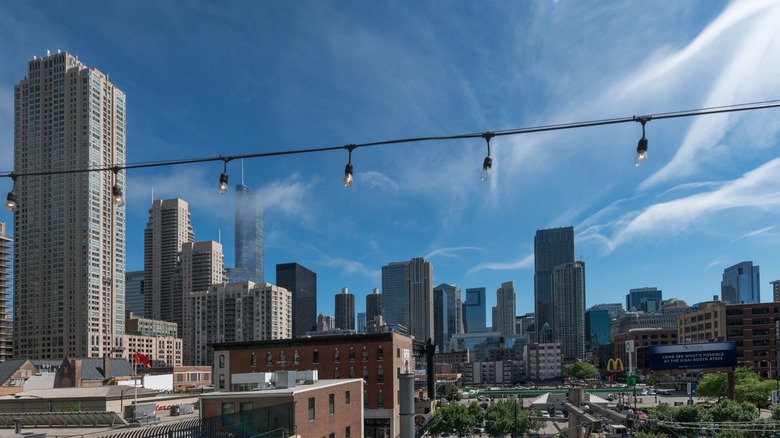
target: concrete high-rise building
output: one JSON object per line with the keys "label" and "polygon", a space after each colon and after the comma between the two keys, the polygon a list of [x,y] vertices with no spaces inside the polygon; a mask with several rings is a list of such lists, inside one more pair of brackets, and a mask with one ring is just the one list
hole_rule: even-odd
{"label": "concrete high-rise building", "polygon": [[307,332],[314,331],[317,320],[317,280],[316,273],[296,263],[276,264],[276,282],[278,286],[286,289],[292,293],[293,307],[293,337],[297,338],[305,336]]}
{"label": "concrete high-rise building", "polygon": [[175,322],[174,313],[180,313],[175,310],[174,302],[181,303],[181,289],[174,289],[174,282],[179,254],[184,243],[191,242],[195,239],[187,202],[179,198],[163,200],[154,200],[149,211],[149,218],[144,233],[144,318]]}
{"label": "concrete high-rise building", "polygon": [[585,359],[585,267],[583,262],[574,262],[559,265],[554,268],[552,277],[553,309],[553,316],[552,333],[554,341],[560,342],[563,356],[570,359]]}
{"label": "concrete high-rise building", "polygon": [[223,258],[222,247],[220,243],[212,241],[203,241],[199,242],[187,242],[182,245],[179,255],[179,261],[174,278],[174,287],[173,312],[171,322],[177,323],[179,332],[183,334],[185,350],[183,356],[185,365],[195,365],[195,350],[189,345],[187,336],[193,332],[193,325],[195,321],[191,318],[192,313],[188,307],[192,293],[206,291],[213,285],[225,283],[226,279]]}
{"label": "concrete high-rise building", "polygon": [[721,300],[729,304],[756,304],[761,302],[760,297],[760,281],[759,266],[753,265],[752,261],[745,261],[725,269],[723,275],[723,279],[721,283]]}
{"label": "concrete high-rise building", "polygon": [[780,302],[780,280],[776,280],[769,283],[773,286],[773,301],[778,302]]}
{"label": "concrete high-rise building", "polygon": [[536,329],[538,342],[551,342],[547,339],[543,339],[545,335],[552,326],[553,322],[552,317],[553,312],[552,301],[552,274],[555,267],[562,264],[574,262],[574,239],[573,226],[566,227],[537,230],[534,242],[534,259],[535,263],[534,284]]}
{"label": "concrete high-rise building", "polygon": [[419,340],[426,341],[433,338],[434,331],[433,326],[434,321],[433,314],[433,269],[431,263],[422,258],[414,258],[410,260],[408,279],[409,301],[409,313],[410,317],[409,324],[409,334]]}
{"label": "concrete high-rise building", "polygon": [[13,334],[12,307],[11,287],[12,269],[11,263],[12,257],[12,239],[6,234],[6,222],[0,222],[0,363],[13,357]]}
{"label": "concrete high-rise building", "polygon": [[382,294],[380,294],[378,288],[374,288],[372,294],[366,295],[366,309],[365,316],[367,326],[378,319],[376,318],[382,314]]}
{"label": "concrete high-rise building", "polygon": [[244,279],[257,282],[263,281],[264,275],[264,223],[263,210],[255,194],[243,183],[236,185],[235,214],[235,270],[232,270],[232,277],[241,274]]}
{"label": "concrete high-rise building", "polygon": [[464,306],[465,310],[464,319],[464,333],[478,333],[487,331],[486,320],[486,288],[481,287],[479,288],[466,288],[466,301]]}
{"label": "concrete high-rise building", "polygon": [[209,345],[220,342],[241,342],[292,338],[292,294],[285,289],[268,283],[256,284],[250,281],[212,285],[205,291],[194,292],[188,296],[188,318],[194,323],[186,326],[187,330],[183,337],[187,349],[192,351],[189,365],[213,365],[213,350]]}
{"label": "concrete high-rise building", "polygon": [[126,96],[101,71],[89,67],[66,51],[41,58],[35,57],[28,62],[28,74],[14,87],[14,191],[18,207],[14,217],[14,356],[36,359],[72,357],[102,357],[115,355],[115,347],[124,332],[125,216],[125,207],[114,203],[111,189],[115,185],[125,193],[125,171],[78,171],[124,165],[126,161]]}
{"label": "concrete high-rise building", "polygon": [[145,271],[127,271],[125,275],[125,305],[126,317],[129,318],[130,313],[139,318],[144,318],[145,302],[144,287],[145,275]]}
{"label": "concrete high-rise building", "polygon": [[414,258],[407,262],[394,262],[382,267],[382,314],[387,324],[400,332],[407,330],[409,334],[420,340],[426,341],[434,335],[433,326],[434,322],[433,313],[433,269],[431,264],[423,258]]}
{"label": "concrete high-rise building", "polygon": [[663,297],[662,291],[654,287],[645,287],[639,288],[630,289],[629,294],[626,295],[626,311],[640,311],[651,312],[659,310],[663,300],[662,295]]}
{"label": "concrete high-rise building", "polygon": [[501,287],[497,289],[496,320],[493,321],[493,331],[499,331],[503,337],[514,337],[516,333],[515,326],[515,319],[516,299],[513,281],[502,283]]}
{"label": "concrete high-rise building", "polygon": [[337,329],[346,330],[355,330],[355,296],[348,291],[348,288],[343,288],[341,294],[337,294],[335,297],[335,325]]}

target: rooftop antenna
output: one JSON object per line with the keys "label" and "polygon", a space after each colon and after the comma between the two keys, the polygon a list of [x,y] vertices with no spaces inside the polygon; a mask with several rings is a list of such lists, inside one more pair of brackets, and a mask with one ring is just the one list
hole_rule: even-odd
{"label": "rooftop antenna", "polygon": [[152,203],[154,203],[154,187],[152,187],[151,193]]}
{"label": "rooftop antenna", "polygon": [[221,228],[218,228],[218,243],[222,244],[221,243]]}
{"label": "rooftop antenna", "polygon": [[244,172],[243,159],[241,159],[241,184],[242,186],[245,185],[244,182]]}

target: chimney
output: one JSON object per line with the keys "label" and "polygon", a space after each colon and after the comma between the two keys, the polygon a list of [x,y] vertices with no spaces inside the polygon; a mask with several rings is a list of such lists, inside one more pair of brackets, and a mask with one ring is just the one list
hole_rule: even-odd
{"label": "chimney", "polygon": [[111,358],[107,356],[103,356],[103,369],[104,379],[107,379],[111,377],[110,372],[110,362]]}

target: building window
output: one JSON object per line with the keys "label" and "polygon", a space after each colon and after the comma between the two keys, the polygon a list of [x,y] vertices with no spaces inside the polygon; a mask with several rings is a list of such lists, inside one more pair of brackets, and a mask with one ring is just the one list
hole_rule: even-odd
{"label": "building window", "polygon": [[220,354],[219,357],[219,368],[225,368],[225,356],[224,354]]}
{"label": "building window", "polygon": [[364,346],[362,352],[362,361],[365,362],[368,360],[368,351],[366,346]]}
{"label": "building window", "polygon": [[224,374],[220,374],[219,377],[219,389],[225,389],[225,376]]}
{"label": "building window", "polygon": [[383,348],[382,346],[379,346],[377,350],[377,360],[383,360],[384,355]]}
{"label": "building window", "polygon": [[339,362],[340,360],[340,354],[338,348],[335,348],[333,352],[333,361],[335,362]]}
{"label": "building window", "polygon": [[354,347],[350,347],[349,353],[348,354],[348,358],[349,362],[354,362],[355,360],[355,352]]}
{"label": "building window", "polygon": [[273,357],[271,351],[267,352],[267,365],[270,366],[272,365],[273,361]]}
{"label": "building window", "polygon": [[347,426],[345,429],[345,438],[351,438],[351,433],[350,426]]}
{"label": "building window", "polygon": [[318,364],[319,362],[319,352],[316,348],[313,353],[313,363]]}
{"label": "building window", "polygon": [[354,367],[350,367],[349,373],[349,377],[352,378],[356,377],[355,376],[355,371]]}
{"label": "building window", "polygon": [[337,367],[334,371],[334,379],[339,379],[340,377],[340,372],[338,368]]}
{"label": "building window", "polygon": [[377,383],[384,383],[384,372],[382,367],[380,366],[377,371]]}
{"label": "building window", "polygon": [[364,390],[364,408],[368,408],[369,406],[369,402],[368,391],[366,390]]}
{"label": "building window", "polygon": [[256,367],[257,365],[257,357],[255,352],[254,351],[251,355],[250,360],[250,366],[252,367]]}
{"label": "building window", "polygon": [[377,407],[379,408],[383,408],[384,406],[384,395],[382,390],[380,390],[377,395]]}
{"label": "building window", "polygon": [[331,393],[330,395],[329,393],[329,414],[331,415],[335,413],[335,395]]}
{"label": "building window", "polygon": [[297,350],[294,351],[293,361],[296,365],[300,363],[300,358],[299,354]]}
{"label": "building window", "polygon": [[309,399],[308,397],[308,420],[311,421],[315,420],[315,399],[314,397],[310,397]]}
{"label": "building window", "polygon": [[222,403],[222,415],[224,416],[229,415],[233,415],[235,412],[234,407],[234,403],[230,402],[226,402],[228,403]]}
{"label": "building window", "polygon": [[350,391],[345,391],[345,404],[350,404],[351,402],[351,396]]}
{"label": "building window", "polygon": [[363,371],[363,379],[365,383],[368,383],[368,371],[367,367],[364,366]]}

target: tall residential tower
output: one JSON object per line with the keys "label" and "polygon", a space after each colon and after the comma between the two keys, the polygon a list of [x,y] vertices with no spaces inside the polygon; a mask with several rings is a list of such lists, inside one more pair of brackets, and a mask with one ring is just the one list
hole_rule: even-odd
{"label": "tall residential tower", "polygon": [[172,322],[179,322],[174,319],[175,306],[174,301],[181,303],[181,291],[174,288],[174,280],[180,251],[184,243],[194,241],[194,234],[187,202],[179,198],[163,200],[154,200],[149,211],[149,218],[144,233],[144,317],[148,319],[161,320]]}
{"label": "tall residential tower", "polygon": [[566,227],[537,230],[534,242],[534,257],[535,267],[534,282],[536,331],[538,342],[550,342],[550,339],[545,339],[550,332],[553,324],[552,316],[553,312],[552,301],[552,274],[555,267],[562,264],[574,262],[574,239],[573,226]]}
{"label": "tall residential tower", "polygon": [[126,153],[126,96],[102,72],[89,67],[67,52],[29,60],[27,76],[14,87],[14,154],[15,194],[18,206],[14,216],[14,356],[34,359],[72,357],[95,357],[114,356],[115,347],[124,331],[125,207],[114,203],[111,189],[115,185],[125,193],[125,173],[121,171],[78,171],[124,165]]}
{"label": "tall residential tower", "polygon": [[243,183],[236,185],[235,214],[235,269],[231,271],[231,281],[240,276],[241,281],[247,281],[262,282],[264,277],[264,232],[263,211],[255,194]]}

